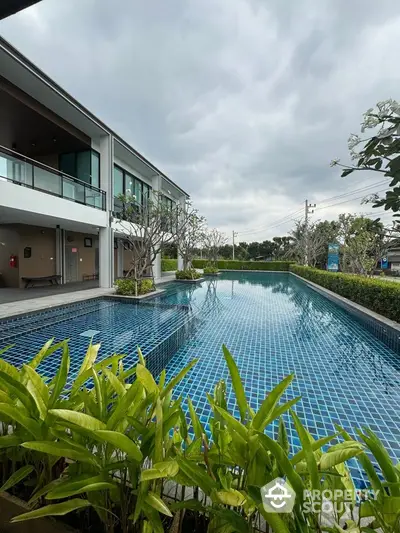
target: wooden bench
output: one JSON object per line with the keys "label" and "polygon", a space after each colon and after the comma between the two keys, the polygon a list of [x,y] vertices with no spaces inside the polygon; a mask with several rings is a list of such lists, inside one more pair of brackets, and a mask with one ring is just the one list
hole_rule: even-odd
{"label": "wooden bench", "polygon": [[25,288],[28,288],[31,284],[32,288],[35,284],[39,283],[42,283],[47,281],[52,285],[58,285],[60,280],[61,280],[61,275],[49,275],[51,276],[31,277],[24,277],[20,278],[25,282]]}
{"label": "wooden bench", "polygon": [[82,280],[84,281],[97,280],[99,279],[99,275],[98,273],[94,273],[92,274],[85,274],[82,276]]}

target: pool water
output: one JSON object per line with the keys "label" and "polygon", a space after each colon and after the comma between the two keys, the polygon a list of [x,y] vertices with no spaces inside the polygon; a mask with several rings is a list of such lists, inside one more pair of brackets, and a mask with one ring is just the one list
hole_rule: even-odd
{"label": "pool water", "polygon": [[[287,273],[247,273],[230,272],[195,285],[172,283],[166,285],[164,294],[143,304],[129,304],[108,300],[95,300],[0,323],[0,347],[12,342],[16,345],[3,357],[17,366],[29,359],[47,339],[54,336],[57,341],[69,337],[73,356],[72,377],[78,371],[90,336],[102,344],[99,359],[115,353],[128,353],[127,366],[136,362],[136,346],[141,345],[154,374],[166,364],[168,378],[172,377],[195,357],[199,359],[197,365],[175,389],[175,395],[190,396],[207,431],[211,411],[204,393],[211,392],[219,379],[228,379],[228,406],[238,414],[221,348],[225,342],[238,364],[249,403],[256,410],[267,393],[288,374],[294,373],[296,378],[285,394],[284,401],[299,395],[303,398],[294,408],[311,434],[316,438],[335,432],[334,423],[339,424],[354,434],[354,429],[368,426],[380,437],[393,459],[400,460],[400,356],[362,324],[359,319],[307,286],[304,282]],[[60,363],[58,355],[44,362],[40,371],[51,378]],[[356,485],[361,488],[365,481],[356,461],[351,461],[349,465]],[[299,444],[297,436],[289,422],[289,437],[295,452]],[[272,426],[267,430],[272,433],[277,429]]]}

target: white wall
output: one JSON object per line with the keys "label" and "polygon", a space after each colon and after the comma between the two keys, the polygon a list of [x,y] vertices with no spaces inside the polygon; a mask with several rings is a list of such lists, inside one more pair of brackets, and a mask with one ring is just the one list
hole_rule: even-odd
{"label": "white wall", "polygon": [[52,217],[56,218],[85,223],[98,227],[107,227],[108,214],[102,210],[78,204],[72,201],[57,197],[6,181],[0,180],[0,206]]}

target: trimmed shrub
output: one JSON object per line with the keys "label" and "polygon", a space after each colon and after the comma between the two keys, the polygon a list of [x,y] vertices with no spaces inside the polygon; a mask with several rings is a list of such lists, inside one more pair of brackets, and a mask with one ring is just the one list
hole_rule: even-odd
{"label": "trimmed shrub", "polygon": [[[124,278],[115,280],[116,294],[120,295],[129,296],[135,296],[135,280],[131,278]],[[155,290],[154,284],[152,279],[147,278],[137,281],[138,286],[138,290],[137,294],[140,295],[146,294]]]}
{"label": "trimmed shrub", "polygon": [[203,268],[203,272],[205,275],[209,275],[218,274],[219,270],[216,264],[208,264]]}
{"label": "trimmed shrub", "polygon": [[194,269],[188,269],[186,270],[177,270],[176,273],[176,279],[181,280],[193,280],[201,278],[201,274]]}
{"label": "trimmed shrub", "polygon": [[304,278],[330,290],[354,302],[364,306],[369,309],[395,321],[400,321],[400,283],[392,281],[386,281],[382,279],[370,278],[354,274],[338,273],[334,273],[309,267],[295,265],[291,265],[290,271]]}
{"label": "trimmed shrub", "polygon": [[162,271],[176,271],[178,267],[178,263],[177,259],[168,259],[164,258],[166,259],[162,259],[162,263],[161,265]]}
{"label": "trimmed shrub", "polygon": [[[222,260],[218,260],[217,265],[218,269],[229,270],[255,270],[278,271],[288,271],[291,264],[295,263],[291,261],[242,261]],[[204,269],[208,264],[208,260],[204,259],[196,259],[192,261],[192,263],[194,268],[199,268]]]}

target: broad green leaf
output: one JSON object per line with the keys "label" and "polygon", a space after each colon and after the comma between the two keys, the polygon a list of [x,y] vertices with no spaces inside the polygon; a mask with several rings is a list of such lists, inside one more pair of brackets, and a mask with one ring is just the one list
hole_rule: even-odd
{"label": "broad green leaf", "polygon": [[61,516],[73,511],[84,508],[88,507],[92,504],[88,501],[83,499],[73,499],[65,502],[60,503],[46,506],[30,512],[22,514],[12,518],[11,521],[12,523],[19,522],[27,520],[35,519],[48,516]]}
{"label": "broad green leaf", "polygon": [[251,530],[248,523],[243,516],[233,510],[227,509],[210,509],[211,516],[212,516],[208,530],[209,533],[250,533]]}
{"label": "broad green leaf", "polygon": [[28,390],[21,382],[14,379],[14,378],[0,370],[0,384],[4,390],[17,397],[25,407],[30,414],[35,415],[37,414],[37,410],[35,402],[33,398]]}
{"label": "broad green leaf", "polygon": [[265,421],[265,428],[275,420],[281,417],[281,415],[288,411],[291,407],[300,401],[302,397],[300,396],[288,401],[281,405],[279,405],[274,409],[270,415]]}
{"label": "broad green leaf", "polygon": [[72,496],[76,496],[81,494],[100,491],[107,490],[113,490],[119,486],[117,484],[103,481],[99,481],[92,483],[86,483],[81,486],[71,487],[60,487],[50,492],[46,495],[46,499],[50,500],[67,498]]}
{"label": "broad green leaf", "polygon": [[53,409],[49,410],[49,414],[51,414],[66,421],[86,429],[93,431],[104,429],[106,428],[106,425],[101,421],[87,414],[65,409]]}
{"label": "broad green leaf", "polygon": [[182,457],[177,457],[176,459],[179,465],[180,471],[191,480],[191,485],[200,487],[204,491],[206,495],[210,495],[213,489],[217,489],[217,486],[214,480],[209,476],[205,470],[195,463],[188,460]]}
{"label": "broad green leaf", "polygon": [[121,397],[116,405],[114,410],[107,422],[107,429],[114,430],[120,422],[125,419],[127,415],[130,408],[139,404],[143,397],[144,393],[143,386],[138,382],[140,381],[135,381],[133,385],[128,389],[125,395],[122,398]]}
{"label": "broad green leaf", "polygon": [[26,442],[22,444],[23,447],[58,457],[63,457],[97,466],[99,466],[98,462],[95,456],[89,452],[84,446],[78,446],[74,443],[73,447],[63,442],[35,441],[31,442]]}
{"label": "broad green leaf", "polygon": [[100,420],[102,420],[104,416],[104,412],[106,408],[104,404],[103,398],[102,387],[101,389],[100,379],[96,371],[92,368],[92,377],[94,385],[94,389],[92,389],[91,393],[96,395],[96,403],[95,401],[97,411],[97,415]]}
{"label": "broad green leaf", "polygon": [[141,349],[138,345],[137,347],[137,350],[139,361],[140,364],[145,367],[146,366],[144,357],[143,356]]}
{"label": "broad green leaf", "polygon": [[47,407],[49,400],[49,394],[48,389],[46,385],[41,378],[34,369],[27,365],[23,366],[23,371],[27,376],[27,380],[26,387],[29,392],[34,400],[40,416],[40,419],[44,420],[47,415]]}
{"label": "broad green leaf", "polygon": [[242,493],[232,488],[229,490],[223,490],[217,491],[212,494],[216,496],[216,501],[225,505],[236,507],[239,507],[245,504],[246,498]]}
{"label": "broad green leaf", "polygon": [[149,491],[146,497],[145,498],[145,502],[156,510],[167,516],[172,517],[172,514],[168,507],[158,495],[153,492]]}
{"label": "broad green leaf", "polygon": [[[338,434],[335,434],[330,436],[324,437],[315,441],[312,444],[311,442],[313,451],[317,451],[330,442],[338,436]],[[305,458],[305,454],[304,450],[301,450],[295,454],[291,459],[292,466],[297,464]]]}
{"label": "broad green leaf", "polygon": [[99,438],[113,445],[114,447],[119,449],[126,453],[129,458],[135,461],[140,462],[143,458],[141,451],[137,444],[124,434],[116,431],[104,430],[98,430],[94,432]]}
{"label": "broad green leaf", "polygon": [[345,448],[341,450],[340,449],[335,451],[329,452],[323,454],[320,460],[319,466],[321,470],[327,470],[348,460],[349,459],[363,453],[362,448],[356,446],[352,447]]}
{"label": "broad green leaf", "polygon": [[[122,355],[118,355],[114,354],[95,364],[93,368],[98,372],[118,362],[126,356]],[[91,367],[90,367],[77,377],[72,385],[71,390],[71,395],[76,394],[80,388],[87,380],[91,378]]]}
{"label": "broad green leaf", "polygon": [[163,389],[165,385],[166,375],[166,371],[167,370],[163,369],[159,377],[158,387],[160,391],[160,393]]}
{"label": "broad green leaf", "polygon": [[170,507],[174,511],[181,509],[189,509],[194,511],[205,512],[207,511],[207,508],[197,499],[188,499],[188,500],[176,502],[172,503]]}
{"label": "broad green leaf", "polygon": [[277,442],[285,453],[287,455],[289,455],[290,448],[289,439],[288,441],[287,431],[284,419],[280,416],[279,423]]}
{"label": "broad green leaf", "polygon": [[159,398],[157,398],[155,410],[156,420],[154,439],[154,453],[153,457],[155,462],[162,462],[164,457],[163,454],[164,447],[163,430],[163,414],[161,402]]}
{"label": "broad green leaf", "polygon": [[[4,360],[0,358],[0,371],[6,374],[7,374],[15,380],[18,381],[20,380],[20,374],[18,369]],[[9,349],[15,345],[10,345],[0,350],[0,355]]]}
{"label": "broad green leaf", "polygon": [[[373,431],[367,428],[363,428],[365,433],[357,432],[364,441],[373,454],[380,467],[385,478],[389,482],[395,483],[399,480],[398,476],[398,472],[389,455],[379,438],[375,435]],[[400,489],[394,487],[392,490],[392,496],[400,496]]]}
{"label": "broad green leaf", "polygon": [[22,442],[21,438],[14,434],[10,434],[8,435],[0,436],[0,449],[10,447],[17,446],[22,443]]}
{"label": "broad green leaf", "polygon": [[247,440],[248,435],[248,431],[246,427],[242,423],[237,420],[225,410],[217,406],[213,406],[213,409],[217,411],[223,418],[229,427],[238,433],[243,439]]}
{"label": "broad green leaf", "polygon": [[54,340],[54,338],[51,338],[46,342],[35,357],[31,360],[29,364],[31,368],[35,369],[47,355],[47,353],[50,347]]}
{"label": "broad green leaf", "polygon": [[229,370],[235,395],[241,418],[241,422],[245,421],[248,409],[248,405],[243,384],[240,375],[238,368],[234,360],[227,347],[224,344],[222,347],[224,356]]}
{"label": "broad green leaf", "polygon": [[308,467],[308,472],[310,476],[312,489],[315,490],[320,490],[320,482],[317,463],[308,434],[302,424],[295,412],[291,410],[291,415],[303,449],[304,449],[306,462]]}
{"label": "broad green leaf", "polygon": [[8,404],[0,403],[0,413],[4,414],[9,418],[22,426],[28,431],[36,438],[41,438],[41,429],[39,424],[33,419],[26,416],[21,413],[21,410],[15,407]]}
{"label": "broad green leaf", "polygon": [[97,357],[99,349],[100,349],[100,344],[92,345],[94,344],[90,343],[80,369],[77,375],[78,378],[86,371],[91,369]]}
{"label": "broad green leaf", "polygon": [[108,369],[104,369],[103,372],[107,378],[117,395],[121,397],[125,395],[126,394],[126,390],[124,386],[118,378],[113,372]]}
{"label": "broad green leaf", "polygon": [[69,370],[70,365],[69,346],[67,342],[64,342],[63,347],[63,352],[61,361],[60,366],[54,379],[54,385],[49,405],[49,409],[53,408],[59,399],[59,397],[64,388],[67,381]]}
{"label": "broad green leaf", "polygon": [[0,488],[0,492],[2,492],[6,491],[12,487],[17,484],[30,474],[34,469],[34,467],[29,465],[27,465],[19,469],[11,475],[8,479]]}
{"label": "broad green leaf", "polygon": [[193,429],[196,439],[202,439],[204,431],[201,423],[199,419],[192,403],[191,399],[188,396],[188,405]]}
{"label": "broad green leaf", "polygon": [[285,522],[278,513],[270,513],[266,512],[262,504],[257,504],[257,508],[262,517],[263,517],[274,533],[291,533],[291,532]]}
{"label": "broad green leaf", "polygon": [[141,471],[141,482],[150,480],[154,479],[158,479],[166,477],[174,477],[178,473],[179,469],[179,464],[174,460],[170,460],[172,461],[167,461],[156,463],[150,469],[146,469]]}
{"label": "broad green leaf", "polygon": [[158,387],[150,371],[146,367],[139,363],[138,363],[136,368],[136,372],[137,378],[149,394],[153,394],[158,395],[159,391]]}
{"label": "broad green leaf", "polygon": [[278,443],[265,434],[261,433],[257,433],[261,444],[264,448],[272,453],[282,470],[287,477],[297,496],[301,501],[303,500],[304,492],[306,488],[301,478],[294,468],[287,455]]}
{"label": "broad green leaf", "polygon": [[194,359],[173,378],[170,380],[166,387],[162,390],[160,394],[160,398],[164,398],[168,393],[172,391],[175,387],[195,365],[197,363],[198,359]]}
{"label": "broad green leaf", "polygon": [[263,431],[265,428],[271,415],[280,399],[286,389],[294,379],[294,374],[288,376],[283,380],[270,392],[261,405],[252,422],[252,427],[259,431]]}

